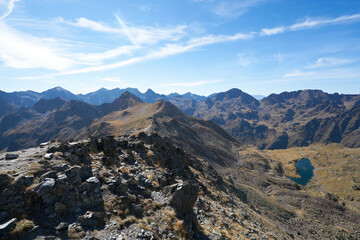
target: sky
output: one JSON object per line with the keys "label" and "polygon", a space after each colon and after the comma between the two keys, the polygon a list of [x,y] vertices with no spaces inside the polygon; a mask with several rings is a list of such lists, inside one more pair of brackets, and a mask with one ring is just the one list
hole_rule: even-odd
{"label": "sky", "polygon": [[320,89],[329,93],[360,94],[360,0],[354,0],[143,0],[0,0],[0,90],[9,92],[27,90],[41,91],[58,86],[62,87],[74,93],[87,93],[103,87],[108,89],[134,87],[143,92],[150,88],[159,93],[168,94],[174,92],[182,93],[189,92],[205,95],[234,88],[238,88],[250,94],[261,95],[306,89]]}

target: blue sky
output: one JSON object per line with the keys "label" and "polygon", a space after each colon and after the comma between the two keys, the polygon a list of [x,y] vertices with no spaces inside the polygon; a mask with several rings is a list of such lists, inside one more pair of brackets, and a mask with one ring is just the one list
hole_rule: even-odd
{"label": "blue sky", "polygon": [[59,85],[75,93],[86,93],[104,87],[109,89],[117,87],[135,87],[143,91],[150,88],[159,93],[190,92],[205,95],[234,88],[239,88],[248,93],[265,95],[302,89],[321,89],[330,93],[360,93],[360,1],[356,0],[231,0],[44,0],[0,0],[0,89],[4,91],[34,90],[42,91]]}

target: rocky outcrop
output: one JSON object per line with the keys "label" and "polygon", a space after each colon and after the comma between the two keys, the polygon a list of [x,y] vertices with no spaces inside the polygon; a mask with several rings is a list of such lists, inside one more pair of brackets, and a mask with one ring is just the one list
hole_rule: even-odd
{"label": "rocky outcrop", "polygon": [[198,196],[199,186],[195,183],[190,181],[186,181],[186,182],[174,184],[169,186],[165,187],[163,191],[162,191],[168,199],[168,203],[175,208],[178,213],[182,215],[192,210],[194,205],[197,200]]}

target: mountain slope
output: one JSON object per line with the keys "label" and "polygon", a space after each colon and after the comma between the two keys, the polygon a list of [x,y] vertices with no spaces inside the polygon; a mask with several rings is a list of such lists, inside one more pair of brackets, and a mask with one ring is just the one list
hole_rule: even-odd
{"label": "mountain slope", "polygon": [[157,133],[161,136],[169,138],[174,143],[188,152],[221,166],[230,165],[236,161],[237,157],[237,147],[240,145],[222,129],[211,122],[200,120],[185,114],[168,101],[160,100],[153,104],[143,103],[127,109],[120,111],[113,112],[93,122],[79,137],[94,136],[104,136],[111,135],[118,136],[124,134],[134,134],[143,131],[147,133]]}

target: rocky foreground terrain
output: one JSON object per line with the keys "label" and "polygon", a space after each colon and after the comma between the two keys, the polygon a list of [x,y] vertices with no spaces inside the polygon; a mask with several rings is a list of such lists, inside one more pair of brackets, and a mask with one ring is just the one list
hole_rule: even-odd
{"label": "rocky foreground terrain", "polygon": [[348,208],[346,203],[331,193],[327,193],[322,196],[313,196],[302,187],[285,177],[282,164],[257,154],[239,154],[238,160],[229,166],[215,168],[205,159],[198,159],[159,135],[140,132],[135,135],[124,135],[116,137],[92,138],[75,142],[67,141],[42,144],[38,147],[0,155],[0,239],[180,239],[360,239],[360,212]]}

